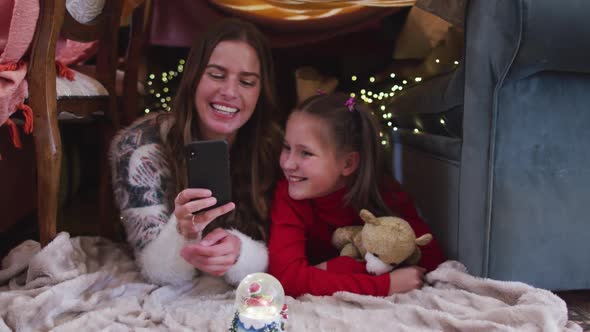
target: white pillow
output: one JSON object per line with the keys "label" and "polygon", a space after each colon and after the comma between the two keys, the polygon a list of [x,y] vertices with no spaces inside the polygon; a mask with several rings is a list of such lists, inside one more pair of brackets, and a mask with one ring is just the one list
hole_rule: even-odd
{"label": "white pillow", "polygon": [[103,9],[105,4],[105,0],[66,0],[66,7],[71,16],[77,21],[82,24],[86,24],[90,22],[94,19],[101,13]]}

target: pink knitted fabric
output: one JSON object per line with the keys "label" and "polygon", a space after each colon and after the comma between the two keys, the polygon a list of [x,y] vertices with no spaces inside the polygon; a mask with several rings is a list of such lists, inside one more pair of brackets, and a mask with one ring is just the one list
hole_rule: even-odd
{"label": "pink knitted fabric", "polygon": [[0,38],[0,126],[6,124],[10,126],[13,142],[17,148],[20,144],[16,127],[8,117],[19,108],[27,111],[25,118],[30,120],[25,126],[27,131],[32,132],[32,117],[30,113],[30,109],[22,104],[27,90],[27,85],[25,78],[27,66],[25,62],[20,61],[28,49],[33,38],[39,14],[39,0],[1,0],[0,5]]}
{"label": "pink knitted fabric", "polygon": [[[33,128],[32,119],[32,110],[23,103],[25,98],[28,87],[26,82],[27,62],[22,59],[28,51],[33,38],[39,15],[39,0],[0,0],[0,126],[5,125],[9,126],[12,143],[19,149],[21,145],[17,126],[9,118],[14,112],[21,110],[25,118],[24,132],[30,134]],[[96,42],[81,43],[63,39],[58,41],[56,49],[56,59],[60,75],[73,79],[73,72],[67,70],[66,65],[79,62],[89,58],[97,51]]]}

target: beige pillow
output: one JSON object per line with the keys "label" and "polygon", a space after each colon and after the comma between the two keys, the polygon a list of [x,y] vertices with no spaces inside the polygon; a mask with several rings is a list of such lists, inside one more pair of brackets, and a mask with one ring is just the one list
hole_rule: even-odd
{"label": "beige pillow", "polygon": [[459,28],[464,28],[465,13],[468,0],[416,0],[415,6],[433,14],[445,20],[450,23]]}
{"label": "beige pillow", "polygon": [[307,66],[296,69],[295,74],[297,98],[297,104],[301,103],[308,98],[321,92],[328,94],[334,92],[339,82],[336,77],[328,76],[322,74],[312,67]]}
{"label": "beige pillow", "polygon": [[394,59],[402,60],[403,59],[423,59],[429,54],[431,50],[441,43],[447,35],[451,24],[441,18],[423,10],[417,7],[413,7],[408,14],[406,21],[397,39],[393,56]]}

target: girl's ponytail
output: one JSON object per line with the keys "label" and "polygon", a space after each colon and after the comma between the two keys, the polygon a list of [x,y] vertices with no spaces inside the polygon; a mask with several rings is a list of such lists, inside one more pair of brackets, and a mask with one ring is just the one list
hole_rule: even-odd
{"label": "girl's ponytail", "polygon": [[359,166],[349,191],[345,197],[348,202],[359,211],[364,208],[369,210],[374,214],[378,216],[385,215],[391,215],[392,212],[383,200],[379,189],[384,177],[382,151],[379,144],[380,140],[379,132],[380,128],[375,118],[369,108],[365,104],[355,104],[354,109],[355,119],[358,123],[358,128],[359,132],[357,136],[359,140],[358,149],[360,155]]}

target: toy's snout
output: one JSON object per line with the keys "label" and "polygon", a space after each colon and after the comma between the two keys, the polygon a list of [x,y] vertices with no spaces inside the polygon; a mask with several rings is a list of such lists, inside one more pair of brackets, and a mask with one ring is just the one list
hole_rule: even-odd
{"label": "toy's snout", "polygon": [[390,272],[398,265],[396,264],[387,264],[382,261],[376,256],[369,252],[367,252],[364,258],[365,258],[367,271],[373,274],[378,275]]}

